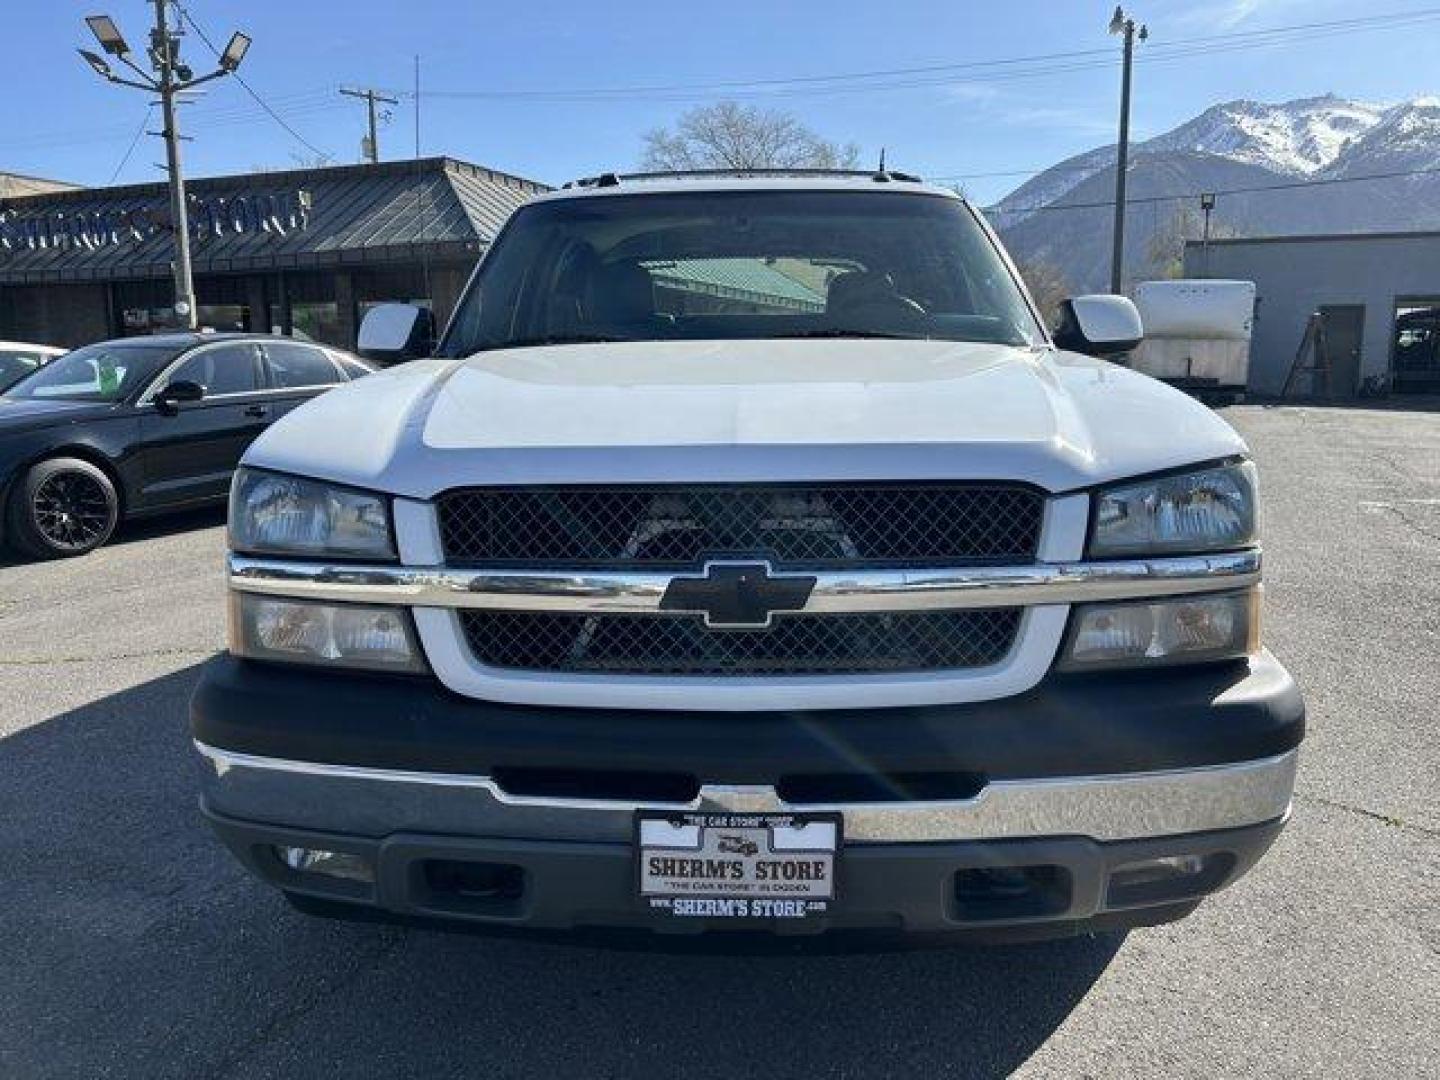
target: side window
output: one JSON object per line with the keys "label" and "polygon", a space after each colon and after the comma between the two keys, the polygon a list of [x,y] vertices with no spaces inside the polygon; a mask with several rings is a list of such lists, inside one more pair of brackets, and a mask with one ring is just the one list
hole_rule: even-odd
{"label": "side window", "polygon": [[255,361],[255,347],[247,344],[236,344],[203,349],[183,362],[169,377],[169,382],[192,381],[204,386],[208,397],[230,394],[254,392],[260,388]]}
{"label": "side window", "polygon": [[281,388],[302,388],[329,385],[342,381],[340,376],[327,354],[318,349],[287,342],[269,342],[264,346],[274,385]]}

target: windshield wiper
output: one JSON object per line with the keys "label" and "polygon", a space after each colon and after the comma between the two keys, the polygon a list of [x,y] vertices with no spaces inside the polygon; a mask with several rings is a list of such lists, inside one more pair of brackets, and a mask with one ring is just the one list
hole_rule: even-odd
{"label": "windshield wiper", "polygon": [[513,339],[498,343],[485,345],[478,351],[484,351],[553,345],[608,343],[618,343],[639,340],[631,337],[593,333],[539,335],[529,338]]}
{"label": "windshield wiper", "polygon": [[912,340],[929,340],[929,335],[852,329],[829,328],[823,329],[798,330],[769,335],[778,338],[834,338],[857,339]]}

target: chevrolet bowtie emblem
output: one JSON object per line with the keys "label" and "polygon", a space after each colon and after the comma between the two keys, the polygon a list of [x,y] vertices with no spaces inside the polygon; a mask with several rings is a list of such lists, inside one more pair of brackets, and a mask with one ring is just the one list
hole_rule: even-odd
{"label": "chevrolet bowtie emblem", "polygon": [[673,578],[661,601],[661,611],[703,614],[707,627],[719,629],[762,629],[771,627],[774,613],[803,610],[817,582],[815,576],[773,575],[770,564],[763,563],[710,563],[703,578]]}

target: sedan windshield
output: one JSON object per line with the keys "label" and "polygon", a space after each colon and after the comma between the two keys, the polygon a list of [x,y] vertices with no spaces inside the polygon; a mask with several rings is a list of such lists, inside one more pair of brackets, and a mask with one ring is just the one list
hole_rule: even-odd
{"label": "sedan windshield", "polygon": [[99,343],[78,349],[58,358],[9,389],[6,396],[15,398],[102,402],[117,402],[125,399],[178,354],[174,347],[136,344]]}
{"label": "sedan windshield", "polygon": [[1044,338],[1009,268],[971,210],[960,200],[924,193],[766,190],[599,196],[540,202],[518,211],[483,264],[442,345],[444,356],[526,345],[581,342],[830,337],[929,339],[1029,345]]}

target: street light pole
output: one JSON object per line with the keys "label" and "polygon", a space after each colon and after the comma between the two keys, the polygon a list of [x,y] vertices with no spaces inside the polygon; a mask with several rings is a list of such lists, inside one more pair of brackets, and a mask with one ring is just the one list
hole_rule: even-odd
{"label": "street light pole", "polygon": [[1203,193],[1201,197],[1201,206],[1204,216],[1202,251],[1203,276],[1208,278],[1210,274],[1210,257],[1211,217],[1216,205],[1216,195],[1212,193]]}
{"label": "street light pole", "polygon": [[1123,35],[1123,68],[1118,150],[1111,284],[1111,293],[1122,293],[1126,206],[1129,159],[1129,137],[1133,57],[1136,39],[1142,42],[1148,39],[1148,28],[1137,24],[1134,19],[1127,16],[1121,7],[1117,6],[1109,27],[1111,35]]}
{"label": "street light pole", "polygon": [[149,57],[153,75],[132,61],[130,47],[111,17],[102,15],[87,17],[86,21],[104,52],[129,69],[137,78],[118,77],[104,57],[80,48],[80,54],[97,74],[113,83],[158,94],[162,105],[171,209],[171,227],[174,237],[174,315],[187,329],[195,329],[197,324],[186,197],[180,152],[180,137],[176,107],[178,94],[197,85],[234,72],[240,66],[252,40],[246,34],[235,32],[220,57],[217,70],[197,78],[180,57],[178,30],[169,25],[169,4],[174,0],[153,0],[155,22],[150,34]]}

